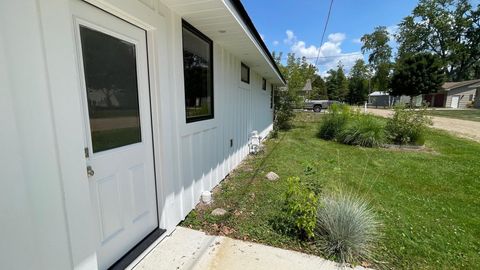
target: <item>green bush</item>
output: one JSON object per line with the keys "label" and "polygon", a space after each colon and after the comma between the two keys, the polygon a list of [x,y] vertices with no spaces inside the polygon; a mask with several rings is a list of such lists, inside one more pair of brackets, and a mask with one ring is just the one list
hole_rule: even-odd
{"label": "green bush", "polygon": [[343,130],[344,127],[347,123],[350,118],[352,113],[350,108],[348,105],[340,104],[333,104],[328,108],[328,113],[323,119],[319,129],[318,136],[323,139],[330,140],[335,139],[339,133]]}
{"label": "green bush", "polygon": [[342,263],[353,263],[370,258],[373,252],[374,244],[378,238],[378,230],[379,224],[365,201],[354,196],[340,193],[339,195],[331,196],[325,196],[321,201],[321,205],[318,209],[317,216],[317,222],[315,232],[315,237],[318,247],[325,252],[327,256],[332,257]]}
{"label": "green bush", "polygon": [[284,231],[304,238],[312,238],[314,235],[314,229],[316,224],[317,206],[318,200],[314,192],[313,192],[301,181],[299,177],[289,177],[287,180],[288,184],[288,188],[285,194],[285,198],[283,210],[284,218],[283,222],[284,224]]}
{"label": "green bush", "polygon": [[406,144],[423,145],[425,141],[425,133],[427,126],[432,124],[431,118],[427,116],[427,112],[425,107],[419,110],[416,110],[411,108],[407,108],[403,105],[394,107],[394,116],[387,121],[386,130],[389,138],[393,143],[400,144]]}
{"label": "green bush", "polygon": [[274,123],[273,138],[277,135],[279,130],[287,130],[291,128],[291,120],[294,115],[293,109],[294,109],[296,101],[296,97],[294,91],[276,91],[274,106],[275,116]]}
{"label": "green bush", "polygon": [[374,116],[369,114],[364,114],[356,113],[342,131],[340,131],[337,137],[337,141],[346,144],[363,146],[364,147],[376,147],[380,146],[385,142],[385,138],[384,125],[382,121]]}

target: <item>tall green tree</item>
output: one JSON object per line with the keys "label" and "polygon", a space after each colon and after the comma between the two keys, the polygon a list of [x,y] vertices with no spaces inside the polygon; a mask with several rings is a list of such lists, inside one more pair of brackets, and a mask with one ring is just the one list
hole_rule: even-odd
{"label": "tall green tree", "polygon": [[418,5],[414,9],[411,15],[405,17],[399,25],[399,31],[396,38],[400,45],[399,50],[399,55],[420,52],[429,52],[439,57],[449,80],[456,81],[469,79],[480,78],[480,3],[474,9],[468,0],[420,0]]}
{"label": "tall green tree", "polygon": [[349,90],[348,85],[348,81],[346,77],[344,71],[343,66],[340,62],[336,70],[332,69],[326,72],[330,75],[326,78],[326,86],[329,99],[341,101],[345,101]]}
{"label": "tall green tree", "polygon": [[370,66],[372,67],[375,72],[373,79],[375,89],[380,91],[384,91],[388,89],[389,85],[391,67],[392,49],[389,44],[390,40],[390,36],[385,26],[377,26],[371,34],[365,34],[361,39],[363,45],[361,49],[363,53],[369,53],[368,61]]}
{"label": "tall green tree", "polygon": [[363,59],[358,59],[350,71],[349,82],[349,92],[347,97],[347,101],[351,104],[360,104],[366,101],[368,97],[369,91],[369,84],[370,74],[367,65]]}
{"label": "tall green tree", "polygon": [[312,92],[309,97],[309,99],[314,99],[319,100],[328,99],[328,95],[325,81],[320,75],[316,74],[315,73],[312,83]]}
{"label": "tall green tree", "polygon": [[437,92],[441,87],[445,78],[443,69],[441,63],[436,56],[429,53],[419,53],[412,55],[405,55],[400,58],[395,65],[394,72],[392,77],[391,94],[395,96],[405,95],[410,96],[412,102],[413,97],[419,95]]}

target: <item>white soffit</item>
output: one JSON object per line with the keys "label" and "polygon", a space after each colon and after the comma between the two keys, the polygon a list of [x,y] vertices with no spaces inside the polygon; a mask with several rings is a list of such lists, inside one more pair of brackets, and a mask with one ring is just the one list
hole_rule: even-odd
{"label": "white soffit", "polygon": [[163,0],[161,1],[185,20],[222,47],[239,58],[243,63],[247,64],[250,68],[269,81],[277,85],[284,85],[281,76],[277,71],[273,63],[271,63],[269,56],[263,51],[262,47],[249,30],[243,20],[229,0]]}

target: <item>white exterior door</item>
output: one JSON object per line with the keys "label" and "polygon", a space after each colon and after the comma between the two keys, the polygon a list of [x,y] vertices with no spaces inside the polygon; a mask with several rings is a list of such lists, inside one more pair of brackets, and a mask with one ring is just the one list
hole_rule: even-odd
{"label": "white exterior door", "polygon": [[451,105],[452,108],[458,108],[459,102],[459,96],[452,96]]}
{"label": "white exterior door", "polygon": [[158,227],[154,171],[147,59],[146,32],[114,16],[83,2],[71,0],[77,42],[79,68],[82,84],[82,93],[84,112],[86,156],[87,160],[91,200],[95,211],[98,227],[99,241],[97,249],[97,257],[100,270],[108,268],[150,233]]}

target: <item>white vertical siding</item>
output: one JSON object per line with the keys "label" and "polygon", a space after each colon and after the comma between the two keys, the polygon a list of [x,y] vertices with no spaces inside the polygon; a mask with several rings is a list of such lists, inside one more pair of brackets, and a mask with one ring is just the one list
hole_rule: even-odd
{"label": "white vertical siding", "polygon": [[[7,269],[64,269],[77,268],[92,269],[96,265],[95,250],[96,243],[94,218],[89,203],[88,179],[85,172],[84,144],[82,132],[82,112],[79,99],[80,85],[75,54],[76,50],[70,10],[70,0],[28,0],[20,2],[6,1],[0,3],[0,22],[5,26],[0,32],[0,80],[2,119],[5,129],[1,134],[1,156],[3,175],[0,198],[2,229],[0,238],[5,240],[0,245],[0,260]],[[214,119],[187,124],[185,120],[181,23],[182,19],[157,0],[125,1],[103,0],[87,0],[127,20],[147,29],[155,164],[160,227],[171,230],[197,205],[202,191],[212,189],[248,155],[248,141],[250,133],[255,130],[265,137],[272,127],[272,116],[270,107],[270,89],[262,91],[262,77],[251,70],[251,84],[245,84],[240,81],[241,59],[214,43]]]}
{"label": "white vertical siding", "polygon": [[[206,125],[204,129],[195,126],[190,133],[190,124],[186,124],[184,131],[180,136],[180,169],[179,174],[184,188],[179,197],[183,206],[182,213],[184,217],[198,203],[202,192],[213,188],[248,155],[248,146],[250,134],[254,129],[260,132],[262,136],[266,136],[272,127],[272,117],[270,107],[270,91],[261,90],[262,78],[251,70],[251,83],[247,84],[240,81],[240,71],[241,61],[216,43],[214,49],[214,94],[215,104],[213,125]],[[183,101],[176,104],[184,111]],[[185,123],[178,123],[180,129]],[[230,147],[231,138],[234,146]],[[198,121],[192,125],[198,125]]]}

